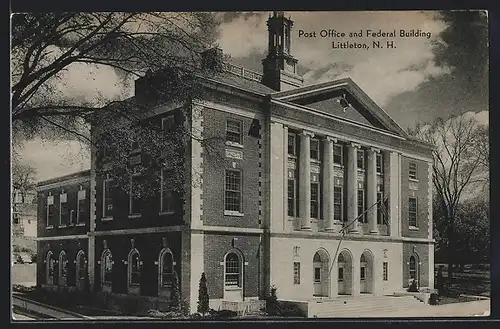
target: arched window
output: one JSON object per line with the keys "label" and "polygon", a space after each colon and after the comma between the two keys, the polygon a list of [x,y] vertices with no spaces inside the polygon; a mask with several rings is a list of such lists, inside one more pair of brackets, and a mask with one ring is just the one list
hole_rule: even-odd
{"label": "arched window", "polygon": [[410,279],[416,279],[416,258],[413,256],[411,256],[409,262],[409,273]]}
{"label": "arched window", "polygon": [[86,269],[86,258],[85,254],[83,250],[80,250],[77,255],[76,258],[76,270],[77,280],[80,280],[85,279]]}
{"label": "arched window", "polygon": [[137,249],[133,249],[129,254],[128,261],[129,283],[132,286],[136,286],[140,285],[140,255]]}
{"label": "arched window", "polygon": [[59,282],[62,284],[66,284],[67,272],[68,264],[66,255],[65,251],[61,251],[59,255]]}
{"label": "arched window", "polygon": [[320,262],[322,261],[321,257],[317,251],[313,257],[313,262]]}
{"label": "arched window", "polygon": [[174,262],[173,260],[173,256],[172,252],[168,249],[164,249],[160,254],[160,283],[161,287],[172,287],[173,271]]}
{"label": "arched window", "polygon": [[362,254],[360,260],[361,263],[366,263],[366,258],[364,254]]}
{"label": "arched window", "polygon": [[235,252],[231,252],[226,255],[225,264],[225,286],[234,286],[241,287],[240,270],[241,272],[241,264],[239,256]]}
{"label": "arched window", "polygon": [[52,285],[54,281],[53,282],[54,278],[55,260],[53,254],[51,251],[48,251],[46,258],[46,283],[50,285]]}
{"label": "arched window", "polygon": [[112,258],[112,254],[110,250],[108,249],[107,249],[103,251],[101,258],[101,279],[103,283],[111,283],[112,281],[113,262]]}
{"label": "arched window", "polygon": [[343,253],[339,254],[338,258],[338,262],[345,262],[345,259],[343,254],[341,254]]}

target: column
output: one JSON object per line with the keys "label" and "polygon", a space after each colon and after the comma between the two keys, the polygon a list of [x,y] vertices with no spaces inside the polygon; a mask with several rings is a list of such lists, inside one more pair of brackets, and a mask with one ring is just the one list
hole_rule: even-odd
{"label": "column", "polygon": [[311,186],[310,177],[310,138],[314,136],[314,134],[307,131],[303,131],[300,135],[299,174],[299,216],[301,220],[301,226],[302,230],[311,230],[310,207],[310,184]]}
{"label": "column", "polygon": [[322,199],[323,214],[325,221],[325,230],[330,232],[335,231],[334,222],[333,195],[334,178],[333,165],[333,143],[336,142],[336,139],[329,136],[328,135],[324,141],[323,172],[322,180],[323,190],[323,201]]}
{"label": "column", "polygon": [[357,219],[355,222],[354,220],[357,216],[357,175],[357,151],[360,147],[359,144],[352,143],[348,145],[347,178],[347,221],[350,225],[348,230],[352,233],[359,233],[359,225]]}
{"label": "column", "polygon": [[360,257],[353,257],[352,262],[352,292],[352,296],[359,296],[360,294],[360,271]]}
{"label": "column", "polygon": [[374,206],[377,201],[377,184],[376,161],[376,155],[379,151],[373,148],[369,148],[367,151],[367,182],[366,186],[367,190],[367,208],[370,208],[367,213],[368,222],[370,229],[370,234],[378,234],[377,215],[377,206]]}
{"label": "column", "polygon": [[400,168],[400,155],[395,152],[386,152],[385,157],[385,168],[384,177],[386,184],[384,191],[389,194],[389,207],[388,212],[389,218],[388,220],[389,224],[390,236],[395,237],[400,237],[400,201],[401,185],[400,181],[401,177]]}

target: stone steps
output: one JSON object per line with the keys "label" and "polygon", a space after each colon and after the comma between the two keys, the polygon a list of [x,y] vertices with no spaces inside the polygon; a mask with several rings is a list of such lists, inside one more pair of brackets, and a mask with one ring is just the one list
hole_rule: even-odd
{"label": "stone steps", "polygon": [[389,296],[365,296],[356,298],[351,297],[326,300],[320,302],[316,301],[311,305],[314,310],[312,313],[316,317],[354,317],[365,316],[370,317],[382,316],[386,313],[393,313],[398,311],[415,310],[420,308],[425,309],[429,307],[429,306],[412,296],[393,297]]}

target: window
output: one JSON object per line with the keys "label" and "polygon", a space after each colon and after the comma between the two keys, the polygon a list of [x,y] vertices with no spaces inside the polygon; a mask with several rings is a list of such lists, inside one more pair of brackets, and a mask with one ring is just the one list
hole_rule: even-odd
{"label": "window", "polygon": [[294,262],[293,265],[294,283],[295,284],[300,284],[300,262]]}
{"label": "window", "polygon": [[54,278],[55,260],[53,254],[50,250],[47,254],[46,259],[46,280],[47,284],[52,285],[54,282]]}
{"label": "window", "polygon": [[65,285],[66,283],[67,274],[68,264],[65,251],[61,251],[59,255],[59,281],[60,285]]}
{"label": "window", "polygon": [[334,186],[333,196],[334,196],[333,208],[334,214],[334,219],[337,220],[343,221],[342,201],[342,187],[340,186]]}
{"label": "window", "polygon": [[409,165],[409,178],[415,180],[417,180],[417,164],[413,162],[410,162]]}
{"label": "window", "polygon": [[113,216],[113,188],[114,184],[113,179],[108,177],[108,178],[104,180],[103,185],[103,217],[108,218],[112,218]]}
{"label": "window", "polygon": [[88,214],[87,209],[86,190],[81,186],[80,185],[80,189],[78,192],[77,199],[77,215],[76,222],[77,224],[81,223],[85,223]]}
{"label": "window", "polygon": [[320,151],[319,149],[320,145],[319,140],[315,139],[311,139],[310,142],[310,158],[316,160],[320,160]]}
{"label": "window", "polygon": [[358,189],[357,197],[358,209],[358,216],[362,216],[358,218],[358,221],[364,223],[366,222],[366,214],[364,214],[365,208],[364,202],[365,200],[364,189]]}
{"label": "window", "polygon": [[321,267],[315,267],[314,270],[314,282],[316,283],[320,283],[321,281]]}
{"label": "window", "polygon": [[139,252],[135,249],[130,252],[128,259],[129,278],[129,282],[130,286],[139,286],[140,284],[140,272],[141,264]]}
{"label": "window", "polygon": [[70,215],[70,211],[67,200],[68,194],[63,192],[60,196],[60,216],[59,225],[62,226],[67,226],[69,223]]}
{"label": "window", "polygon": [[241,287],[240,272],[240,262],[239,258],[237,254],[233,252],[226,255],[225,264],[225,286],[232,286]]}
{"label": "window", "polygon": [[161,274],[161,286],[167,288],[171,287],[172,286],[173,278],[173,264],[174,266],[173,258],[173,254],[168,250],[164,249],[162,253],[161,254],[160,264]]}
{"label": "window", "polygon": [[338,280],[339,282],[343,282],[344,278],[344,269],[343,267],[339,267],[338,270]]}
{"label": "window", "polygon": [[241,129],[242,124],[240,121],[234,120],[227,120],[226,123],[226,141],[229,142],[240,144],[242,144],[242,127]]}
{"label": "window", "polygon": [[169,116],[161,119],[162,131],[167,132],[171,131],[173,129],[175,121],[174,120],[174,116],[172,115]]}
{"label": "window", "polygon": [[382,167],[383,161],[382,154],[376,154],[376,172],[382,174],[383,172]]}
{"label": "window", "polygon": [[101,274],[103,284],[104,283],[112,283],[113,262],[111,250],[107,249],[103,252],[101,259],[101,263],[102,269]]}
{"label": "window", "polygon": [[310,185],[311,190],[310,197],[311,197],[310,201],[310,205],[311,209],[310,210],[310,214],[311,218],[315,218],[318,219],[319,217],[319,184],[317,183],[312,183],[311,181],[311,187]]}
{"label": "window", "polygon": [[173,170],[165,168],[161,172],[161,200],[160,211],[167,213],[174,213],[174,206],[173,189],[172,185],[173,175]]}
{"label": "window", "polygon": [[416,279],[416,260],[414,256],[411,256],[409,262],[409,275],[410,279]]}
{"label": "window", "polygon": [[288,216],[293,217],[295,216],[296,202],[296,183],[294,179],[288,179],[288,195],[287,199],[288,203],[287,205],[288,209]]}
{"label": "window", "polygon": [[361,266],[360,271],[360,280],[365,280],[366,276],[366,268],[365,266]]}
{"label": "window", "polygon": [[388,281],[388,262],[383,262],[383,281]]}
{"label": "window", "polygon": [[382,208],[384,206],[382,200],[382,194],[383,193],[379,192],[377,194],[377,224],[380,225],[384,224],[384,220]]}
{"label": "window", "polygon": [[142,200],[140,188],[140,176],[136,174],[132,175],[131,174],[130,183],[130,194],[129,192],[130,198],[129,211],[129,215],[140,215],[142,211]]}
{"label": "window", "polygon": [[50,191],[49,194],[47,198],[47,227],[53,227],[55,224],[57,213],[56,208],[54,204],[54,196],[53,196]]}
{"label": "window", "polygon": [[334,164],[343,165],[343,150],[342,145],[334,145],[333,154],[333,160]]}
{"label": "window", "polygon": [[288,136],[288,155],[296,156],[297,154],[297,143],[296,145],[297,140],[297,138],[296,140],[297,135],[292,133],[289,133]]}
{"label": "window", "polygon": [[241,171],[237,170],[226,170],[225,183],[225,210],[230,211],[241,212],[241,195],[242,197],[241,188]]}
{"label": "window", "polygon": [[413,227],[417,227],[417,199],[414,197],[410,197],[409,200],[409,226]]}
{"label": "window", "polygon": [[86,269],[86,265],[87,261],[86,260],[85,253],[81,250],[80,250],[77,255],[76,259],[76,263],[77,269],[76,267],[77,278],[78,280],[82,280],[85,279]]}
{"label": "window", "polygon": [[357,153],[357,168],[360,169],[364,169],[365,167],[365,161],[364,150],[358,150]]}

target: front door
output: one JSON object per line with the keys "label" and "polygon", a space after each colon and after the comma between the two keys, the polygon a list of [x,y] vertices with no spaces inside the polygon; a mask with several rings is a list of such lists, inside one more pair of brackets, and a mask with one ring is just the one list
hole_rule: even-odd
{"label": "front door", "polygon": [[366,293],[368,292],[367,288],[366,275],[366,263],[361,263],[360,272],[360,292],[362,293]]}
{"label": "front door", "polygon": [[343,263],[339,263],[338,270],[338,294],[346,294],[346,290],[344,276],[344,265]]}
{"label": "front door", "polygon": [[314,296],[322,296],[323,289],[322,284],[322,263],[320,262],[314,262],[314,267],[313,265],[314,271],[313,275],[314,277]]}

